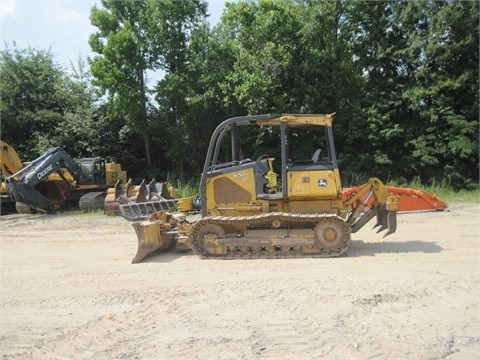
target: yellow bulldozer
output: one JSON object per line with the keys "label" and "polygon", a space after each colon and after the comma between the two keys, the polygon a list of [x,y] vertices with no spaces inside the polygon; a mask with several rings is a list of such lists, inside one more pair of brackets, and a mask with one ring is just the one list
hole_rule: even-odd
{"label": "yellow bulldozer", "polygon": [[[147,213],[148,219],[133,222],[138,241],[138,251],[132,262],[137,263],[149,256],[173,246],[187,247],[203,257],[239,258],[264,257],[296,257],[300,256],[327,257],[338,256],[346,252],[353,234],[375,217],[379,231],[386,231],[385,236],[395,232],[398,197],[390,195],[381,181],[372,177],[347,199],[342,198],[342,190],[332,128],[335,114],[266,114],[231,118],[221,123],[212,134],[208,149],[200,183],[200,219],[190,222],[184,214],[162,209],[151,214]],[[128,215],[133,211],[139,219],[139,208],[126,204],[120,206],[122,213]],[[260,148],[270,147],[269,154],[259,154]]]}

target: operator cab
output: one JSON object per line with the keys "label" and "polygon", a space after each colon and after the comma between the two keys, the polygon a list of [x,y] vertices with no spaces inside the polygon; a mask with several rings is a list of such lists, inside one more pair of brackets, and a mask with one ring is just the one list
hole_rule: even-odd
{"label": "operator cab", "polygon": [[80,165],[81,167],[80,181],[81,185],[104,185],[106,180],[105,179],[105,160],[101,158],[83,158]]}
{"label": "operator cab", "polygon": [[[300,199],[322,198],[327,199],[340,197],[341,189],[332,131],[330,115],[317,115],[308,117],[303,115],[259,115],[228,119],[219,125],[213,135],[210,143],[201,183],[204,216],[219,209],[228,209],[233,204],[238,204],[236,209],[245,204],[246,208],[265,201],[286,201],[291,198]],[[219,212],[225,214],[226,210]]]}

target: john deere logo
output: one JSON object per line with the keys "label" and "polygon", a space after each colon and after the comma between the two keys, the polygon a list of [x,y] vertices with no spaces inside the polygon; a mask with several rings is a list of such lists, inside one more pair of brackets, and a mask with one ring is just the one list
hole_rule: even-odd
{"label": "john deere logo", "polygon": [[40,180],[51,171],[53,170],[53,164],[50,164],[49,166],[37,174],[38,179]]}
{"label": "john deere logo", "polygon": [[319,178],[321,179],[318,179],[318,186],[321,187],[327,187],[327,179],[323,178]]}

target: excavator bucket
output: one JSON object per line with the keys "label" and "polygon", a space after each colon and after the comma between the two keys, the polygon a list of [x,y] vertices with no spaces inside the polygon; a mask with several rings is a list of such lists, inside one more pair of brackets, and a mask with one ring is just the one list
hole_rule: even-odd
{"label": "excavator bucket", "polygon": [[22,213],[31,213],[33,209],[48,213],[52,213],[57,209],[65,204],[70,194],[70,187],[64,181],[58,180],[53,180],[49,181],[41,181],[32,189],[26,187],[22,187],[22,196],[26,195],[29,200],[29,204],[23,204],[22,199],[15,199],[17,212]]}
{"label": "excavator bucket", "polygon": [[104,203],[104,210],[106,214],[111,215],[117,215],[119,212],[119,207],[122,202],[127,202],[129,197],[132,196],[132,180],[130,179],[126,184],[122,184],[120,180],[118,180],[113,188],[108,188],[106,197]]}
{"label": "excavator bucket", "polygon": [[136,255],[132,260],[132,263],[138,263],[147,257],[156,253],[167,249],[175,245],[176,239],[176,231],[173,231],[179,219],[173,216],[170,212],[164,211],[159,211],[154,213],[145,221],[134,222],[132,225],[136,231],[138,242],[138,247]]}
{"label": "excavator bucket", "polygon": [[[419,190],[410,188],[406,188],[387,186],[385,187],[389,195],[398,197],[398,211],[403,212],[426,211],[442,211],[448,208],[446,203],[438,199],[436,195]],[[347,188],[343,190],[342,195],[343,201],[347,200],[356,194],[361,187]],[[370,202],[374,202],[372,198]]]}

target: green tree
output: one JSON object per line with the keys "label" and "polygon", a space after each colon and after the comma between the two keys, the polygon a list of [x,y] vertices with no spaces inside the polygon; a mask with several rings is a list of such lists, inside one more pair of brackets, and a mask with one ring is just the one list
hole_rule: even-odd
{"label": "green tree", "polygon": [[363,97],[359,104],[359,113],[355,118],[356,123],[352,124],[352,129],[359,132],[363,139],[352,137],[357,146],[355,154],[349,158],[352,171],[364,172],[367,168],[373,174],[387,180],[395,169],[404,169],[406,164],[402,155],[405,150],[405,127],[401,125],[407,115],[402,111],[406,106],[401,97],[401,90],[408,80],[409,74],[404,73],[403,65],[404,57],[400,55],[406,44],[406,39],[404,35],[398,28],[394,14],[394,2],[385,1],[379,2],[363,2],[357,1],[352,3],[347,14],[351,31],[356,70],[363,77],[361,92]]}
{"label": "green tree", "polygon": [[227,3],[226,10],[222,17],[222,23],[215,35],[219,38],[234,56],[233,66],[225,78],[218,84],[223,91],[226,105],[237,102],[240,106],[239,110],[253,114],[264,112],[292,111],[298,104],[292,103],[292,90],[295,86],[294,68],[299,59],[301,49],[299,32],[301,21],[293,3],[288,1],[259,0],[261,1],[241,1],[237,3]]}
{"label": "green tree", "polygon": [[68,99],[64,98],[65,86],[67,80],[63,71],[55,62],[51,52],[31,48],[19,49],[16,46],[0,51],[0,93],[1,135],[3,139],[12,145],[24,160],[31,160],[51,146],[57,145],[51,140],[53,129],[57,128],[63,121],[65,112],[68,107]]}
{"label": "green tree", "polygon": [[415,113],[415,123],[411,123],[412,132],[409,138],[409,145],[413,146],[412,158],[415,170],[428,180],[437,179],[454,188],[459,188],[478,184],[478,133],[479,105],[478,101],[479,81],[478,65],[479,61],[478,45],[479,41],[479,12],[478,1],[431,1],[414,4],[406,3],[400,18],[407,23],[412,14],[411,10],[414,6],[414,13],[419,14],[415,27],[421,31],[412,32],[407,52],[413,65],[412,84],[401,94],[408,102],[409,110]]}
{"label": "green tree", "polygon": [[114,119],[120,119],[143,135],[147,162],[147,166],[151,165],[149,137],[149,121],[147,111],[147,104],[149,100],[147,94],[146,74],[147,70],[155,68],[155,54],[151,41],[146,32],[150,18],[148,16],[154,3],[150,1],[124,1],[102,0],[103,9],[98,9],[96,5],[92,8],[90,17],[92,24],[99,29],[96,33],[92,34],[89,41],[92,51],[96,54],[91,61],[91,71],[94,78],[94,83],[104,90],[107,94],[110,105],[110,117]]}
{"label": "green tree", "polygon": [[[370,168],[385,179],[405,177],[408,181],[417,176],[424,181],[444,181],[453,186],[463,186],[478,178],[478,142],[475,135],[478,123],[478,5],[473,2],[451,1],[387,1],[383,2],[354,2],[348,15],[352,30],[356,64],[364,79],[362,108],[364,128],[368,130],[366,138],[372,150],[359,147],[359,153],[369,155]],[[364,168],[365,160],[360,168]]]}
{"label": "green tree", "polygon": [[195,0],[181,1],[130,0],[124,1],[102,0],[103,9],[94,7],[91,12],[91,21],[99,30],[90,37],[90,46],[96,54],[91,63],[91,70],[97,84],[108,93],[112,115],[121,119],[132,129],[137,129],[144,139],[147,168],[152,166],[150,150],[150,133],[152,129],[152,100],[149,94],[151,90],[148,87],[148,72],[160,69],[172,73],[180,71],[179,67],[185,61],[184,52],[185,43],[192,26],[201,12],[206,6],[203,2]]}
{"label": "green tree", "polygon": [[88,64],[84,58],[79,57],[76,63],[71,62],[71,70],[65,84],[66,91],[64,95],[70,105],[66,109],[62,123],[58,125],[55,132],[56,142],[69,150],[70,155],[78,157],[105,156],[110,154],[111,147],[107,139],[115,135],[110,143],[117,143],[119,139],[118,132],[110,132],[111,124],[107,121],[104,108],[100,106],[100,98],[98,94],[98,90],[91,83],[91,75],[89,71]]}
{"label": "green tree", "polygon": [[[216,78],[211,87],[219,86],[222,92],[221,97],[225,108],[230,109],[231,115],[239,115],[269,112],[290,112],[313,113],[337,112],[336,128],[340,129],[351,115],[362,79],[354,74],[353,59],[347,31],[345,31],[344,2],[307,1],[283,1],[261,0],[259,1],[242,1],[235,3],[227,3],[221,22],[212,33],[212,51],[221,53],[224,60],[223,66],[215,66],[215,72],[221,74],[222,78]],[[258,138],[245,139],[246,143],[255,142],[262,147],[267,148],[272,145],[268,133]],[[297,140],[300,144],[310,147],[313,154],[315,138]],[[346,137],[344,132],[338,131],[340,143]]]}
{"label": "green tree", "polygon": [[200,106],[193,105],[198,101],[198,96],[203,96],[204,90],[201,79],[204,70],[211,71],[202,67],[209,34],[209,29],[206,20],[207,4],[203,1],[165,1],[157,16],[160,20],[157,32],[162,34],[158,39],[159,45],[163,50],[159,62],[166,74],[157,84],[155,98],[158,104],[158,117],[157,126],[159,137],[157,141],[164,150],[164,154],[177,176],[183,180],[187,177],[198,173],[198,147],[201,142],[200,134],[198,125]]}

